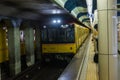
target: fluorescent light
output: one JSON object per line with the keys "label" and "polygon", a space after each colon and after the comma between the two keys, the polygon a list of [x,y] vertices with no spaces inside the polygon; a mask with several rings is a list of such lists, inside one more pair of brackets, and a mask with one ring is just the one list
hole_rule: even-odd
{"label": "fluorescent light", "polygon": [[52,13],[55,14],[59,14],[60,12],[60,10],[53,10]]}
{"label": "fluorescent light", "polygon": [[56,10],[53,10],[52,13],[55,14],[57,13]]}

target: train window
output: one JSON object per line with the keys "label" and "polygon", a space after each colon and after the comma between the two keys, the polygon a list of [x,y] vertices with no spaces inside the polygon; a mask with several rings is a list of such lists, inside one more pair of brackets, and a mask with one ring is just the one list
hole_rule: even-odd
{"label": "train window", "polygon": [[74,42],[75,41],[74,34],[74,28],[72,27],[70,28],[69,28],[65,31],[67,31],[66,37],[68,38],[66,38],[68,42]]}
{"label": "train window", "polygon": [[74,27],[68,27],[66,28],[50,28],[46,29],[48,28],[42,30],[42,42],[45,43],[71,43],[75,42],[74,31]]}
{"label": "train window", "polygon": [[56,29],[48,29],[48,42],[54,42],[52,43],[56,42],[56,37],[57,37],[56,33]]}
{"label": "train window", "polygon": [[66,33],[65,29],[62,29],[62,28],[58,30],[58,35],[59,35],[57,39],[57,42],[66,42]]}
{"label": "train window", "polygon": [[72,27],[67,27],[69,28],[59,29],[58,33],[59,32],[58,34],[59,36],[57,41],[63,43],[70,43],[71,41],[71,43],[75,41],[74,38],[74,28]]}
{"label": "train window", "polygon": [[42,36],[41,34],[42,38],[42,42],[47,42],[47,29],[43,29],[42,32]]}

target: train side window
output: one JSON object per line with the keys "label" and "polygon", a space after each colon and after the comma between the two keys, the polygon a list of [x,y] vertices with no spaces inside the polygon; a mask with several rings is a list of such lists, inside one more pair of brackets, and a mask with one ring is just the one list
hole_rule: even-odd
{"label": "train side window", "polygon": [[74,27],[71,27],[67,29],[66,32],[66,38],[68,42],[74,42],[75,41],[74,36],[75,38],[74,33]]}
{"label": "train side window", "polygon": [[74,27],[69,27],[65,28],[60,28],[58,32],[58,36],[59,34],[58,39],[57,41],[60,43],[67,43],[74,42]]}

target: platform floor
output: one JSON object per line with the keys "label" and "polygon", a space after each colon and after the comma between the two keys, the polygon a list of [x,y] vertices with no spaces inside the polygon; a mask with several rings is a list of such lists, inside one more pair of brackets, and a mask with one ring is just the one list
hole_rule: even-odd
{"label": "platform floor", "polygon": [[88,60],[88,64],[87,71],[86,80],[99,80],[98,71],[98,64],[94,63],[93,58],[95,53],[94,50],[94,45],[92,41],[91,41],[90,45],[91,43],[90,47],[90,51]]}
{"label": "platform floor", "polygon": [[120,73],[120,54],[118,54],[118,80],[120,80],[120,75],[119,77]]}

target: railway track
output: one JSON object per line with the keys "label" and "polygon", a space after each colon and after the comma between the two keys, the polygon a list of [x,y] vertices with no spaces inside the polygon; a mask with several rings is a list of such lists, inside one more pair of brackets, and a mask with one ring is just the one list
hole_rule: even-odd
{"label": "railway track", "polygon": [[50,61],[52,62],[43,63],[34,65],[34,66],[28,68],[24,71],[23,71],[19,74],[16,76],[15,77],[6,79],[7,80],[57,80],[60,75],[63,71],[67,65],[67,62],[61,61]]}

